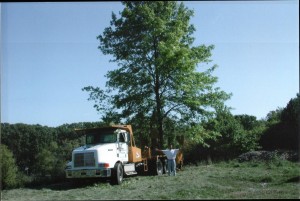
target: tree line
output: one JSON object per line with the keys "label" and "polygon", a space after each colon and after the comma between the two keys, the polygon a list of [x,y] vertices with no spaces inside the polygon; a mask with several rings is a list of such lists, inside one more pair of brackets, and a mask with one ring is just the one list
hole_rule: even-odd
{"label": "tree line", "polygon": [[[289,101],[286,107],[270,111],[264,119],[257,120],[255,116],[247,115],[233,115],[228,108],[219,109],[215,117],[198,125],[195,125],[192,129],[178,125],[171,132],[179,137],[185,131],[185,136],[183,147],[178,143],[173,135],[167,136],[173,139],[174,144],[184,150],[186,164],[208,159],[215,160],[227,160],[232,159],[245,152],[256,150],[290,150],[299,151],[299,128],[300,98],[298,93],[297,96]],[[17,124],[1,123],[1,152],[2,188],[9,188],[45,182],[48,177],[47,182],[54,182],[64,180],[64,169],[67,162],[71,160],[71,153],[74,148],[84,144],[84,136],[77,132],[75,132],[75,128],[89,128],[103,126],[108,124],[104,122],[82,122],[80,123],[66,124],[56,127],[52,127],[37,125]],[[137,125],[139,122],[131,122],[138,147],[145,145],[144,139],[143,128]],[[195,140],[195,133],[202,135],[201,140]]]}
{"label": "tree line", "polygon": [[204,129],[209,132],[217,132],[217,137],[205,140],[205,143],[199,144],[195,144],[191,146],[194,151],[190,153],[196,155],[196,157],[191,157],[193,161],[195,159],[212,158],[216,160],[232,159],[243,153],[250,151],[263,150],[271,151],[278,150],[292,150],[298,153],[299,151],[299,135],[300,113],[300,98],[298,93],[296,97],[291,99],[284,108],[278,108],[274,111],[270,111],[264,119],[257,120],[255,116],[247,115],[232,115],[230,111],[226,109],[217,112],[216,117],[203,124]]}

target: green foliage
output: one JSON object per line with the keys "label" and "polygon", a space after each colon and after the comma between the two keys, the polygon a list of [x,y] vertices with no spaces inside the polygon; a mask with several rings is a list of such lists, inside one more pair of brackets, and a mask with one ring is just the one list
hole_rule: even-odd
{"label": "green foliage", "polygon": [[124,8],[119,18],[113,13],[110,24],[98,38],[100,43],[99,49],[105,54],[110,54],[114,57],[113,62],[117,62],[120,68],[110,71],[105,75],[108,79],[106,91],[97,87],[88,86],[82,89],[90,93],[90,100],[96,101],[94,106],[103,116],[103,120],[112,121],[116,123],[125,122],[134,123],[138,116],[143,117],[144,122],[139,121],[140,125],[151,125],[151,137],[143,136],[147,141],[151,139],[158,142],[159,146],[164,146],[166,136],[169,140],[176,136],[171,136],[166,129],[175,130],[175,126],[171,129],[168,120],[187,126],[194,125],[210,115],[215,107],[222,105],[224,101],[231,96],[213,86],[217,81],[217,77],[211,75],[217,65],[204,69],[200,72],[196,70],[199,63],[209,63],[213,46],[192,46],[194,39],[192,35],[195,30],[194,26],[188,23],[193,15],[193,11],[186,8],[183,3],[179,4],[174,1],[142,1],[140,2],[123,2]]}
{"label": "green foliage", "polygon": [[12,153],[5,145],[1,144],[0,146],[1,152],[0,158],[1,164],[0,162],[1,178],[1,189],[10,188],[16,187],[18,184],[17,175],[18,177],[18,171],[16,163]]}
{"label": "green foliage", "polygon": [[298,93],[295,98],[291,99],[287,105],[283,110],[281,114],[280,118],[283,123],[287,123],[291,125],[296,126],[299,128],[300,118],[300,94]]}
{"label": "green foliage", "polygon": [[267,117],[268,127],[261,137],[260,142],[261,145],[264,149],[269,150],[281,149],[288,150],[299,150],[299,127],[300,117],[299,119],[300,111],[300,97],[298,93],[295,98],[291,99],[285,108],[278,110],[270,112]]}
{"label": "green foliage", "polygon": [[37,125],[15,124],[9,125],[11,124],[1,124],[1,133],[2,143],[6,144],[13,153],[16,158],[17,165],[22,169],[29,166],[29,169],[34,169],[34,165],[35,157],[34,153],[37,153],[50,142],[57,138],[57,134],[54,128],[50,128],[45,126]]}
{"label": "green foliage", "polygon": [[41,151],[36,154],[36,162],[35,164],[36,172],[39,172],[42,176],[55,174],[55,172],[53,171],[58,164],[58,162],[62,160],[62,158],[58,157],[59,149],[58,151],[58,146],[56,142],[51,142],[48,146],[41,149]]}
{"label": "green foliage", "polygon": [[260,123],[257,121],[255,116],[245,115],[245,114],[243,115],[236,115],[234,116],[236,120],[238,120],[242,126],[243,126],[244,130],[252,130]]}
{"label": "green foliage", "polygon": [[209,146],[205,147],[201,146],[198,148],[203,155],[203,157],[208,156],[208,155],[214,159],[230,159],[236,157],[240,154],[246,152],[256,150],[260,147],[258,142],[261,134],[265,128],[263,123],[255,119],[257,118],[252,116],[246,115],[237,115],[235,116],[230,113],[229,109],[225,107],[225,108],[218,110],[216,117],[209,120],[203,124],[204,129],[211,132],[215,132],[219,134],[217,138],[208,139],[204,142]]}
{"label": "green foliage", "polygon": [[278,108],[274,111],[270,111],[267,115],[266,120],[269,125],[275,124],[279,122],[280,122],[281,115],[283,110],[283,108]]}

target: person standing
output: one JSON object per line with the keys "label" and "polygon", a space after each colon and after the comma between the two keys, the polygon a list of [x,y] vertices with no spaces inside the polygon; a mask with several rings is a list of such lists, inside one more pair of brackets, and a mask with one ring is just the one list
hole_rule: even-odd
{"label": "person standing", "polygon": [[168,172],[169,176],[173,175],[176,176],[176,161],[175,161],[177,153],[178,153],[179,149],[173,149],[173,147],[171,143],[169,146],[169,149],[163,150],[156,149],[157,151],[161,151],[162,152],[166,155],[168,160],[167,159],[168,163]]}

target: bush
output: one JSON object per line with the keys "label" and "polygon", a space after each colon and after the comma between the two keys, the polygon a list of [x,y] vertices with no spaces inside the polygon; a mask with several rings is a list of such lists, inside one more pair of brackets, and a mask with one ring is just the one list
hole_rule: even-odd
{"label": "bush", "polygon": [[1,168],[1,189],[9,188],[13,188],[19,185],[20,183],[17,181],[18,171],[15,161],[15,160],[12,153],[6,146],[1,144],[0,146],[1,152],[0,158],[1,162],[0,166]]}

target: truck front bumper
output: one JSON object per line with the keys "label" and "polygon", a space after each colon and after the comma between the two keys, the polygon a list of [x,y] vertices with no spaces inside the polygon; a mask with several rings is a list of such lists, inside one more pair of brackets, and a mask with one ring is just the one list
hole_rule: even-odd
{"label": "truck front bumper", "polygon": [[65,170],[66,174],[66,178],[87,178],[104,177],[110,177],[111,175],[111,169],[85,169],[77,170],[71,169],[67,169]]}

